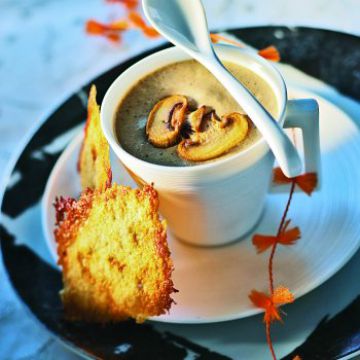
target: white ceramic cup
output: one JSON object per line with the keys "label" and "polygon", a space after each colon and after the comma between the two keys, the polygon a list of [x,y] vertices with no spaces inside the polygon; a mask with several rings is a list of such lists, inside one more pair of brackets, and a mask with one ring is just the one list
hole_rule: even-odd
{"label": "white ceramic cup", "polygon": [[[172,63],[190,59],[182,50],[173,47],[155,53],[136,63],[120,75],[109,88],[102,103],[101,118],[103,131],[112,149],[122,164],[126,167],[137,182],[153,183],[159,194],[161,214],[166,218],[171,232],[178,238],[188,243],[205,246],[221,245],[239,239],[253,228],[259,219],[265,203],[265,198],[270,186],[274,157],[263,137],[241,152],[206,163],[193,166],[175,167],[158,165],[138,159],[124,150],[116,137],[114,123],[117,108],[121,100],[138,81],[149,73]],[[215,50],[221,60],[229,61],[248,68],[263,78],[271,87],[276,97],[279,110],[276,119],[284,127],[301,128],[303,132],[305,172],[318,172],[320,158],[319,139],[318,106],[316,100],[287,100],[287,92],[285,83],[279,72],[267,61],[258,56],[254,51],[226,45],[216,45]]]}

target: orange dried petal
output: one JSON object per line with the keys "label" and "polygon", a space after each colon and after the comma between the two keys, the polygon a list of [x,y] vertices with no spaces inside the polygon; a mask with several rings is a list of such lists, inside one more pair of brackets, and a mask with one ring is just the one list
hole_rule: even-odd
{"label": "orange dried petal", "polygon": [[123,31],[128,29],[129,25],[127,21],[122,19],[120,20],[119,20],[112,22],[107,25],[108,30],[119,31]]}
{"label": "orange dried petal", "polygon": [[148,26],[142,17],[141,14],[135,11],[133,11],[129,13],[128,17],[133,26],[141,30],[144,34],[145,35],[149,37],[155,37],[159,36],[159,34],[155,29],[150,26]]}
{"label": "orange dried petal", "polygon": [[142,29],[146,27],[148,27],[147,26],[144,20],[140,14],[141,13],[135,12],[137,11],[133,11],[129,13],[128,17],[129,19],[132,23],[135,26]]}
{"label": "orange dried petal", "polygon": [[272,302],[276,305],[281,305],[290,303],[294,302],[295,299],[294,296],[287,287],[282,286],[278,286],[274,291],[274,292],[272,296]]}
{"label": "orange dried petal", "polygon": [[251,301],[256,307],[266,309],[270,304],[271,306],[271,298],[266,294],[262,292],[260,292],[256,290],[252,290],[249,296],[249,297]]}
{"label": "orange dried petal", "polygon": [[318,180],[317,174],[313,172],[304,174],[296,177],[294,178],[287,178],[279,167],[278,167],[273,170],[273,181],[277,184],[287,184],[292,182],[293,180],[298,185],[300,189],[304,191],[306,194],[310,196],[317,186]]}
{"label": "orange dried petal", "polygon": [[261,308],[265,310],[264,318],[264,322],[269,324],[272,322],[276,320],[281,321],[281,317],[278,310],[274,304],[272,297],[270,297],[264,293],[254,290],[252,290],[252,291],[249,296],[249,297],[252,302],[256,307]]}
{"label": "orange dried petal", "polygon": [[287,184],[292,182],[293,180],[293,179],[286,177],[282,171],[280,167],[276,167],[278,168],[273,169],[273,182],[280,185],[283,184]]}
{"label": "orange dried petal", "polygon": [[318,182],[317,174],[313,172],[312,173],[308,173],[301,175],[296,178],[296,183],[300,188],[302,190],[308,195],[310,196],[316,187]]}
{"label": "orange dried petal", "polygon": [[86,23],[86,32],[89,34],[93,34],[95,35],[102,34],[106,31],[106,27],[101,23],[95,20],[88,20]]}
{"label": "orange dried petal", "polygon": [[153,28],[148,26],[142,29],[142,30],[144,34],[145,35],[150,38],[155,38],[161,35]]}
{"label": "orange dried petal", "polygon": [[300,239],[301,237],[301,235],[299,227],[295,227],[295,228],[290,229],[283,233],[279,238],[278,242],[283,245],[294,245],[296,241]]}
{"label": "orange dried petal", "polygon": [[261,253],[267,250],[271,247],[277,243],[284,245],[293,245],[301,237],[301,233],[299,227],[295,227],[287,230],[288,225],[290,224],[290,220],[287,220],[284,225],[282,230],[279,236],[264,235],[256,234],[253,236],[252,243],[257,248],[257,253]]}
{"label": "orange dried petal", "polygon": [[122,39],[121,38],[120,34],[112,32],[108,32],[110,33],[106,33],[105,35],[107,39],[113,42],[118,42]]}
{"label": "orange dried petal", "polygon": [[218,34],[212,33],[210,33],[210,38],[213,44],[214,43],[218,43],[220,40]]}
{"label": "orange dried petal", "polygon": [[105,37],[109,40],[113,42],[120,42],[121,38],[120,32],[127,30],[129,25],[127,21],[123,20],[119,20],[112,22],[108,24],[102,23],[95,20],[89,20],[86,24],[86,33],[93,35],[100,35]]}
{"label": "orange dried petal", "polygon": [[288,225],[290,224],[290,220],[287,220],[282,230],[278,239],[278,243],[282,244],[283,245],[294,245],[296,241],[300,239],[301,237],[301,233],[299,227],[295,227],[288,230],[287,229]]}
{"label": "orange dried petal", "polygon": [[253,237],[252,242],[255,247],[256,247],[257,251],[257,253],[261,253],[265,251],[275,244],[278,240],[279,239],[275,236],[273,236],[256,234]]}
{"label": "orange dried petal", "polygon": [[271,61],[278,62],[280,61],[280,54],[278,50],[275,46],[272,45],[258,51],[258,54],[264,58]]}
{"label": "orange dried petal", "polygon": [[277,308],[272,304],[272,305],[268,307],[265,311],[264,318],[264,322],[270,324],[271,322],[278,321],[282,322],[282,319],[279,312]]}
{"label": "orange dried petal", "polygon": [[210,34],[210,38],[213,43],[217,43],[221,41],[234,45],[240,47],[244,47],[244,46],[241,42],[227,38],[227,37],[218,34],[212,33]]}

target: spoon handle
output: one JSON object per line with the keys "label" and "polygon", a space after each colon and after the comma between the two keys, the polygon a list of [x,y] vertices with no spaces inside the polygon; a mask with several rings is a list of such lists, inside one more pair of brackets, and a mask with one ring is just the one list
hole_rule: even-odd
{"label": "spoon handle", "polygon": [[[257,127],[261,134],[265,135],[268,144],[284,173],[288,177],[294,177],[300,175],[302,171],[302,162],[298,153],[295,147],[280,126],[267,111],[249,91],[223,66],[214,53],[215,60],[208,56],[202,57],[200,52],[192,54],[218,79],[231,95],[241,106]],[[268,117],[268,121],[264,120]]]}

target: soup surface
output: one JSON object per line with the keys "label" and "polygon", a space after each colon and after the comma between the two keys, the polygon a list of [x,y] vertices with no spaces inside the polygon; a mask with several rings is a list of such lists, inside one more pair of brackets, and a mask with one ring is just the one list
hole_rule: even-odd
{"label": "soup surface", "polygon": [[[190,162],[178,157],[176,145],[166,149],[155,147],[147,141],[145,130],[147,118],[154,105],[160,100],[171,95],[183,95],[187,97],[190,104],[193,108],[203,105],[211,106],[219,116],[232,112],[239,112],[245,114],[243,110],[215,77],[199,63],[193,60],[188,60],[166,66],[142,78],[126,95],[119,104],[115,121],[115,128],[118,140],[122,147],[128,152],[138,158],[151,163],[169,166],[188,166],[205,163],[203,162]],[[236,78],[240,80],[256,97],[273,116],[277,116],[277,105],[274,93],[266,81],[250,70],[233,63],[225,62],[224,64]],[[253,124],[245,139],[229,152],[209,161],[213,161],[245,149],[255,142],[261,135]]]}

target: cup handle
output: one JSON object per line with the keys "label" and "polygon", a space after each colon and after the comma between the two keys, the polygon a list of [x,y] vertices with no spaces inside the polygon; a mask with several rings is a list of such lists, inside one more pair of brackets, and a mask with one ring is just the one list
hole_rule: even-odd
{"label": "cup handle", "polygon": [[[319,109],[317,101],[313,99],[299,99],[297,100],[288,100],[287,104],[285,121],[284,124],[284,128],[300,128],[302,131],[304,154],[304,165],[305,173],[313,172],[317,173],[318,178],[318,182],[316,190],[319,189],[320,177],[320,148],[319,125]],[[273,183],[271,187],[271,192],[287,192],[290,186],[280,185]]]}

